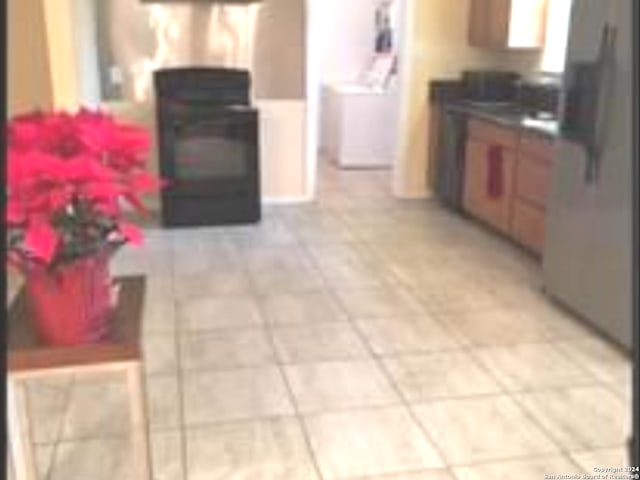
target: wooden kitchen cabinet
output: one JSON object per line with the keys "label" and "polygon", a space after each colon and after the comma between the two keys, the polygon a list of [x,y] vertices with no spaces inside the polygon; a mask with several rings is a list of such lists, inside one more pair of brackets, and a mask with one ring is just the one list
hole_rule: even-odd
{"label": "wooden kitchen cabinet", "polygon": [[[463,204],[466,211],[475,218],[493,227],[536,254],[540,254],[544,248],[546,204],[550,183],[554,155],[553,140],[547,136],[526,132],[478,119],[470,119],[465,156],[465,178]],[[489,149],[493,144],[502,147],[503,166],[501,171],[503,188],[502,195],[498,198],[493,198],[488,194],[489,168]]]}
{"label": "wooden kitchen cabinet", "polygon": [[547,199],[551,172],[551,163],[548,161],[528,156],[518,151],[518,160],[516,170],[516,196],[541,208],[545,208]]}
{"label": "wooden kitchen cabinet", "polygon": [[545,232],[545,210],[520,199],[516,198],[513,204],[513,209],[511,223],[511,235],[514,240],[527,248],[537,254],[541,254],[544,246]]}
{"label": "wooden kitchen cabinet", "polygon": [[442,122],[442,106],[436,103],[432,103],[429,108],[429,131],[428,136],[429,140],[427,170],[427,179],[428,187],[432,190],[436,190],[436,178],[438,166],[440,146],[441,138],[440,126]]}
{"label": "wooden kitchen cabinet", "polygon": [[495,198],[489,194],[488,183],[490,174],[488,157],[489,149],[493,143],[478,138],[469,138],[466,145],[465,162],[465,179],[463,203],[466,210],[474,216],[504,233],[508,234],[510,230],[511,208],[514,187],[515,159],[514,151],[507,147],[503,147],[502,157],[503,161],[501,173],[502,193],[499,197]]}
{"label": "wooden kitchen cabinet", "polygon": [[537,254],[541,254],[544,246],[546,206],[550,186],[553,158],[553,143],[550,138],[524,133],[520,137],[517,156],[515,191],[511,223],[511,234],[514,239]]}
{"label": "wooden kitchen cabinet", "polygon": [[548,0],[471,0],[471,6],[469,14],[468,35],[468,43],[474,47],[494,49],[540,49],[544,48]]}
{"label": "wooden kitchen cabinet", "polygon": [[472,118],[469,120],[468,127],[468,134],[470,138],[480,140],[486,142],[498,144],[510,149],[517,149],[519,139],[517,131],[512,128],[503,127],[492,122]]}

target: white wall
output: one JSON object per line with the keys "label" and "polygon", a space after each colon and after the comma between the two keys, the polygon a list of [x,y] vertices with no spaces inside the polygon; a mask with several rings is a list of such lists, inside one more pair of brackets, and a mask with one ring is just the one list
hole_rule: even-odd
{"label": "white wall", "polygon": [[355,82],[365,68],[373,53],[375,36],[375,7],[378,0],[309,0],[314,14],[309,16],[311,31],[313,35],[314,50],[309,52],[309,68],[315,68],[318,82],[314,94],[318,99],[316,117],[312,127],[319,138],[319,148],[326,149],[327,117],[323,111],[326,101],[323,96],[322,85],[329,83],[346,83]]}
{"label": "white wall", "polygon": [[[310,132],[314,129],[312,135],[318,136],[320,148],[324,148],[327,119],[322,110],[324,103],[322,85],[329,83],[349,83],[357,81],[367,67],[374,53],[375,37],[375,10],[380,0],[308,0],[308,11],[314,10],[308,16],[308,47],[307,72],[315,77],[315,88],[313,85],[314,81],[308,82],[309,94],[317,100],[317,108],[308,111],[312,118]],[[398,19],[396,12],[402,0],[395,0],[391,12],[394,25]]]}
{"label": "white wall", "polygon": [[375,31],[374,19],[376,0],[312,0],[314,11],[313,21],[316,25],[315,31],[318,36],[318,48],[316,53],[322,82],[347,82],[355,80],[365,67],[373,52]]}
{"label": "white wall", "polygon": [[565,56],[568,38],[572,0],[554,0],[549,2],[547,19],[545,47],[543,54],[541,67],[543,71],[555,73],[561,73],[564,69]]}

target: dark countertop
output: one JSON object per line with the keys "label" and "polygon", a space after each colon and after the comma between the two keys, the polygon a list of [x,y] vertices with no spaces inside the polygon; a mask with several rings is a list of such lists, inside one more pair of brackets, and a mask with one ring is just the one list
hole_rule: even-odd
{"label": "dark countertop", "polygon": [[530,115],[524,110],[518,107],[517,104],[483,105],[463,100],[455,100],[443,103],[445,110],[460,112],[470,116],[493,122],[501,126],[512,128],[535,133],[554,139],[558,137],[559,131],[559,122],[554,119],[543,119],[535,118]]}
{"label": "dark countertop", "polygon": [[453,102],[446,102],[444,105],[445,110],[455,111],[486,120],[508,128],[514,128],[541,134],[550,137],[557,138],[559,130],[559,122],[554,119],[538,119],[531,116],[513,104],[498,108],[488,105],[487,106],[474,104],[463,101],[457,101]]}

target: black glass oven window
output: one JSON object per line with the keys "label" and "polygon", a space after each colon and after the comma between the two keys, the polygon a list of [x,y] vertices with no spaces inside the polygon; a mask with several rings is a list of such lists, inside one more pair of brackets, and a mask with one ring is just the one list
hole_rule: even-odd
{"label": "black glass oven window", "polygon": [[190,179],[206,180],[207,179],[244,177],[248,174],[246,160],[246,139],[242,133],[240,127],[234,124],[233,119],[219,119],[210,121],[195,123],[178,129],[176,134],[175,153],[175,174],[177,178],[185,180]]}

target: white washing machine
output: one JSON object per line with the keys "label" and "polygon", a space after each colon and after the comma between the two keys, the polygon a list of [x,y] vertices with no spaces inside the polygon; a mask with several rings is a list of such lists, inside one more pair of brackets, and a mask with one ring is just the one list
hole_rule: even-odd
{"label": "white washing machine", "polygon": [[337,165],[342,168],[372,168],[391,167],[397,148],[397,110],[398,98],[395,88],[381,89],[364,85],[351,84],[333,85],[329,84],[323,86],[322,127],[322,144],[326,155]]}

